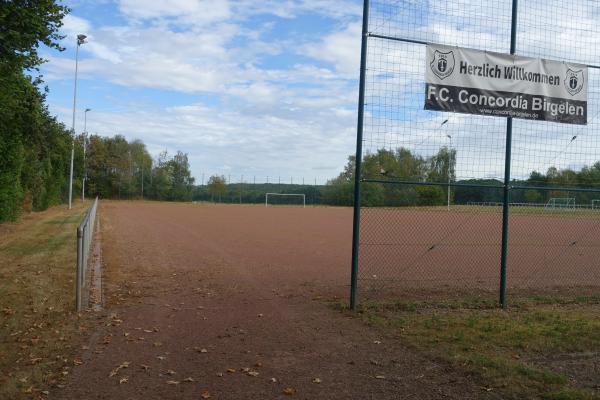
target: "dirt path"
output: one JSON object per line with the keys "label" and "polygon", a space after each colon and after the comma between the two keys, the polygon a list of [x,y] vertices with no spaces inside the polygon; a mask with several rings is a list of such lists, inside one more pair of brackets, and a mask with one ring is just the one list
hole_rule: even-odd
{"label": "dirt path", "polygon": [[61,392],[54,391],[50,397],[64,399],[203,399],[264,399],[287,398],[318,399],[396,399],[483,398],[489,395],[468,378],[403,347],[397,338],[385,337],[356,320],[346,317],[327,306],[325,301],[346,294],[348,261],[351,229],[351,210],[326,208],[275,208],[115,202],[103,204],[100,211],[103,231],[103,253],[106,265],[108,306],[104,315],[98,316],[99,325],[90,342],[83,350],[82,364],[74,369],[69,384]]}

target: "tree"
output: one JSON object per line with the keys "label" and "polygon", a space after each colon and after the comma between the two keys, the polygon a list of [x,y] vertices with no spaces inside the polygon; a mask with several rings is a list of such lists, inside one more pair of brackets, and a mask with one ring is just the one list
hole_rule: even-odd
{"label": "tree", "polygon": [[219,175],[214,175],[209,178],[207,186],[208,186],[208,190],[211,195],[211,200],[214,201],[217,196],[220,202],[222,195],[226,193],[227,190],[225,182],[225,178],[223,175],[217,176]]}
{"label": "tree", "polygon": [[178,151],[173,158],[169,161],[171,174],[171,181],[172,183],[170,200],[183,201],[191,201],[193,184],[195,180],[191,175],[187,154]]}
{"label": "tree", "polygon": [[14,0],[0,2],[0,221],[17,218],[21,209],[43,209],[50,205],[62,200],[63,191],[56,188],[63,180],[66,173],[64,161],[69,149],[65,144],[69,141],[70,136],[63,126],[50,116],[45,104],[45,95],[38,89],[42,83],[41,79],[25,74],[25,70],[36,69],[44,60],[39,57],[38,49],[41,44],[60,50],[58,42],[62,37],[57,33],[68,10],[66,7],[57,5],[54,0]]}
{"label": "tree", "polygon": [[62,20],[69,11],[67,7],[56,4],[54,0],[13,0],[0,2],[0,59],[2,64],[20,72],[23,69],[30,69],[35,68],[46,61],[39,57],[38,50],[40,43],[52,48],[62,51],[58,41],[65,37],[59,34],[59,30],[62,25]]}

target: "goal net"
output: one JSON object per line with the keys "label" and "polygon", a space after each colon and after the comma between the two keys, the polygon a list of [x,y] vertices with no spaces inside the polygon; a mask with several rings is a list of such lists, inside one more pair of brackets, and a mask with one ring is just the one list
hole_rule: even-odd
{"label": "goal net", "polygon": [[574,208],[575,206],[575,198],[550,198],[545,207],[548,208]]}
{"label": "goal net", "polygon": [[265,198],[265,206],[267,207],[270,205],[300,205],[305,208],[305,194],[298,194],[276,193],[266,193]]}

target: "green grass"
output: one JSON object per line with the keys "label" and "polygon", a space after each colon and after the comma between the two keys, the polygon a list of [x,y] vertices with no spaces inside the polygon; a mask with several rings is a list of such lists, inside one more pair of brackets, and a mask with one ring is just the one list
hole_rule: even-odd
{"label": "green grass", "polygon": [[[358,312],[353,314],[377,329],[381,329],[398,337],[411,347],[445,361],[466,372],[474,374],[483,386],[502,394],[503,398],[578,399],[600,399],[597,387],[575,387],[562,370],[554,369],[552,360],[557,356],[587,353],[596,354],[596,362],[600,355],[600,297],[560,298],[539,296],[532,299],[520,299],[507,311],[500,310],[493,303],[476,299],[468,299],[443,302],[364,302]],[[567,371],[576,376],[580,371]],[[595,383],[600,384],[600,376]]]}
{"label": "green grass", "polygon": [[76,254],[76,228],[84,213],[84,208],[80,204],[70,211],[63,207],[55,207],[47,211],[25,215],[20,222],[0,225],[0,306],[0,399],[19,399],[39,396],[42,389],[52,391],[53,386],[60,383],[73,365],[73,354],[80,340],[83,322],[74,311],[74,281]]}

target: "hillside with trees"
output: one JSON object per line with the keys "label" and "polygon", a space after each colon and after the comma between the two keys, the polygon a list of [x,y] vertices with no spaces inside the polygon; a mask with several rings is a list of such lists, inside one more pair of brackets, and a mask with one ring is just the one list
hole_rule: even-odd
{"label": "hillside with trees", "polygon": [[[456,163],[456,150],[443,147],[432,157],[423,157],[403,148],[394,151],[383,149],[375,153],[365,155],[363,159],[363,178],[369,180],[395,180],[415,183],[402,185],[364,182],[362,186],[362,205],[367,207],[388,206],[420,206],[445,205],[447,201],[447,182],[489,186],[483,187],[455,186],[451,190],[451,204],[488,203],[502,203],[502,189],[497,187],[502,185],[502,181],[494,179],[477,179],[457,180],[455,175]],[[525,187],[511,191],[511,203],[530,203],[545,204],[550,198],[565,197],[575,198],[577,204],[589,204],[600,198],[597,193],[583,192],[570,192],[567,188],[591,188],[598,189],[600,185],[600,161],[590,166],[585,166],[580,170],[549,168],[545,173],[532,171],[527,179],[513,180],[511,185]],[[355,160],[354,156],[350,156],[344,170],[335,178],[330,180],[321,190],[321,199],[323,204],[343,206],[351,206],[353,202]],[[442,184],[437,186],[417,185],[416,183],[436,183]],[[561,188],[557,190],[541,190],[553,187]]]}

